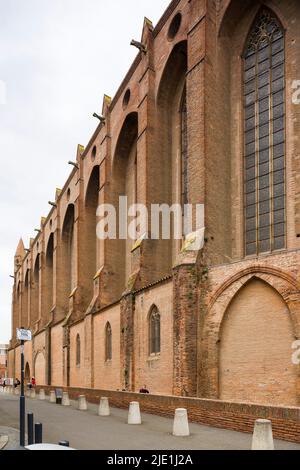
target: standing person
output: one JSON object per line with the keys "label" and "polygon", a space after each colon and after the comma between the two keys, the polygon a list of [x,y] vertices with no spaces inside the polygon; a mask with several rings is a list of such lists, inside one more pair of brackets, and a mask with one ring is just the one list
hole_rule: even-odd
{"label": "standing person", "polygon": [[3,391],[4,391],[6,386],[6,382],[4,378],[3,380],[2,387],[3,387]]}
{"label": "standing person", "polygon": [[15,389],[21,384],[20,380],[17,378],[16,377],[14,384]]}
{"label": "standing person", "polygon": [[36,380],[33,376],[32,378],[31,383],[32,388],[36,387]]}

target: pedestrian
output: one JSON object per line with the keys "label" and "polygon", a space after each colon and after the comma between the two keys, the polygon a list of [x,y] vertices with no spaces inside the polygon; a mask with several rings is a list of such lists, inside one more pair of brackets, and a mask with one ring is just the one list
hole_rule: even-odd
{"label": "pedestrian", "polygon": [[36,379],[33,377],[32,376],[31,383],[32,388],[35,388],[36,386]]}
{"label": "pedestrian", "polygon": [[2,383],[3,391],[4,391],[6,386],[6,382],[4,378]]}
{"label": "pedestrian", "polygon": [[20,380],[17,378],[16,377],[14,384],[15,389],[21,384]]}
{"label": "pedestrian", "polygon": [[148,390],[146,385],[145,385],[140,389],[139,393],[145,394],[149,394],[150,393],[149,390]]}

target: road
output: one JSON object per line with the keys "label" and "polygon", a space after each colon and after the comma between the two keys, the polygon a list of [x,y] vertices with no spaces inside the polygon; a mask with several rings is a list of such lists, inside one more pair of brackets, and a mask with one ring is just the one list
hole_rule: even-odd
{"label": "road", "polygon": [[[110,417],[104,418],[97,416],[97,405],[88,404],[88,411],[77,411],[75,402],[71,402],[71,407],[64,407],[35,399],[26,399],[26,411],[34,413],[35,421],[43,423],[44,442],[57,443],[61,440],[69,440],[71,447],[81,450],[190,450],[249,450],[251,446],[251,435],[194,424],[190,424],[191,437],[184,438],[172,437],[172,420],[165,418],[147,414],[142,414],[143,424],[139,426],[127,426],[127,414],[126,410],[112,408]],[[18,421],[19,403],[18,397],[0,393],[0,427],[4,426],[19,429]],[[275,441],[276,450],[300,450],[300,445],[281,441]]]}

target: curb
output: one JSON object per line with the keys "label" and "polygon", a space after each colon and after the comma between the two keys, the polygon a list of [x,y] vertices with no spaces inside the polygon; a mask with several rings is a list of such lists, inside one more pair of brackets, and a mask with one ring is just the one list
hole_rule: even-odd
{"label": "curb", "polygon": [[0,451],[4,449],[7,444],[9,439],[7,435],[1,435],[0,438]]}

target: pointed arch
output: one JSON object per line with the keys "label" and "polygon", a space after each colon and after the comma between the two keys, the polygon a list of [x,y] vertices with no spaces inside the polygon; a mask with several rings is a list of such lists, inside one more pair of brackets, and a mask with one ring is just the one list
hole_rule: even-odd
{"label": "pointed arch", "polygon": [[294,340],[293,330],[289,308],[277,291],[268,283],[258,277],[254,276],[244,284],[231,301],[223,316],[219,334],[218,353],[219,357],[218,364],[219,371],[218,375],[219,399],[227,401],[250,402],[254,403],[293,406],[297,406],[297,368],[292,364],[291,355],[291,346]]}
{"label": "pointed arch", "polygon": [[62,242],[62,287],[64,302],[65,311],[68,311],[69,303],[69,297],[72,291],[75,287],[75,260],[74,237],[75,209],[74,204],[69,204],[65,216],[62,228],[62,234],[61,238]]}
{"label": "pointed arch", "polygon": [[25,327],[26,328],[29,326],[30,322],[30,308],[29,304],[30,294],[30,271],[28,268],[26,271],[24,283],[24,293],[22,301],[22,316],[21,325]]}
{"label": "pointed arch", "polygon": [[[156,97],[158,130],[157,139],[157,150],[153,156],[155,168],[158,168],[156,179],[156,191],[152,196],[154,201],[160,204],[165,203],[171,207],[174,203],[181,205],[188,201],[187,183],[188,179],[188,141],[187,137],[188,129],[188,106],[186,88],[187,58],[188,60],[187,41],[180,41],[173,48],[166,62],[159,84]],[[174,227],[171,227],[171,240],[158,240],[157,245],[157,251],[164,254],[158,257],[160,261],[162,270],[165,274],[169,274],[182,246],[182,240],[174,240]]]}
{"label": "pointed arch", "polygon": [[26,362],[25,371],[25,384],[26,384],[31,382],[31,376],[30,367],[28,362]]}
{"label": "pointed arch", "polygon": [[84,258],[81,263],[82,277],[84,288],[84,308],[87,309],[93,298],[94,290],[94,277],[99,268],[99,259],[98,240],[96,232],[97,220],[96,214],[99,202],[100,178],[100,165],[95,165],[92,169],[86,189],[85,198],[84,225],[82,225],[83,235],[83,241],[85,249],[83,250]]}
{"label": "pointed arch", "polygon": [[230,279],[224,282],[224,288],[218,289],[217,293],[212,296],[212,301],[209,306],[203,327],[203,333],[200,348],[200,367],[199,386],[203,395],[208,398],[219,398],[219,348],[221,337],[222,326],[226,313],[230,307],[231,303],[239,293],[249,282],[257,280],[265,284],[275,292],[278,299],[281,299],[282,305],[285,305],[287,315],[291,324],[291,331],[294,339],[300,338],[300,295],[299,283],[292,278],[279,270],[263,266],[253,266],[238,273]]}
{"label": "pointed arch", "polygon": [[[137,112],[131,112],[126,116],[117,140],[113,159],[111,188],[112,194],[112,204],[117,210],[117,220],[119,220],[118,214],[119,200],[119,196],[126,196],[128,207],[137,203],[137,143],[138,135],[139,117]],[[119,277],[120,282],[118,284],[121,294],[127,286],[128,281],[132,273],[131,255],[131,251],[135,241],[126,236],[125,240],[118,237],[110,242],[113,248],[111,260],[114,266],[114,271]]]}
{"label": "pointed arch", "polygon": [[187,204],[189,200],[188,195],[188,131],[187,108],[187,99],[186,86],[185,84],[181,99],[180,107],[179,111],[180,115],[181,141],[181,149],[181,180],[180,184],[181,196],[181,204],[182,208]]}
{"label": "pointed arch", "polygon": [[33,276],[31,286],[31,324],[33,325],[37,322],[40,317],[40,262],[40,254],[38,254],[35,260],[33,271]]}
{"label": "pointed arch", "polygon": [[36,380],[36,384],[39,386],[42,385],[40,386],[46,385],[46,364],[45,355],[43,351],[38,351],[35,357],[34,362],[34,376]]}
{"label": "pointed arch", "polygon": [[79,367],[80,367],[81,363],[81,343],[80,336],[81,335],[77,334],[76,339],[76,366]]}
{"label": "pointed arch", "polygon": [[244,68],[243,76],[244,92],[244,192],[245,255],[254,255],[286,248],[286,216],[285,145],[285,44],[283,28],[274,14],[269,10],[263,7],[259,11],[251,28],[247,39],[243,56]]}
{"label": "pointed arch", "polygon": [[161,350],[161,316],[159,310],[156,305],[153,305],[150,310],[148,318],[149,343],[149,355],[156,355],[160,354]]}
{"label": "pointed arch", "polygon": [[22,294],[21,281],[18,281],[16,291],[16,309],[17,325],[15,326],[19,327],[24,326],[21,324],[22,320]]}
{"label": "pointed arch", "polygon": [[53,307],[53,300],[54,268],[54,235],[52,232],[49,237],[46,252],[46,258],[45,281],[45,290],[44,295],[45,304],[44,320],[47,324],[50,319],[50,313]]}

